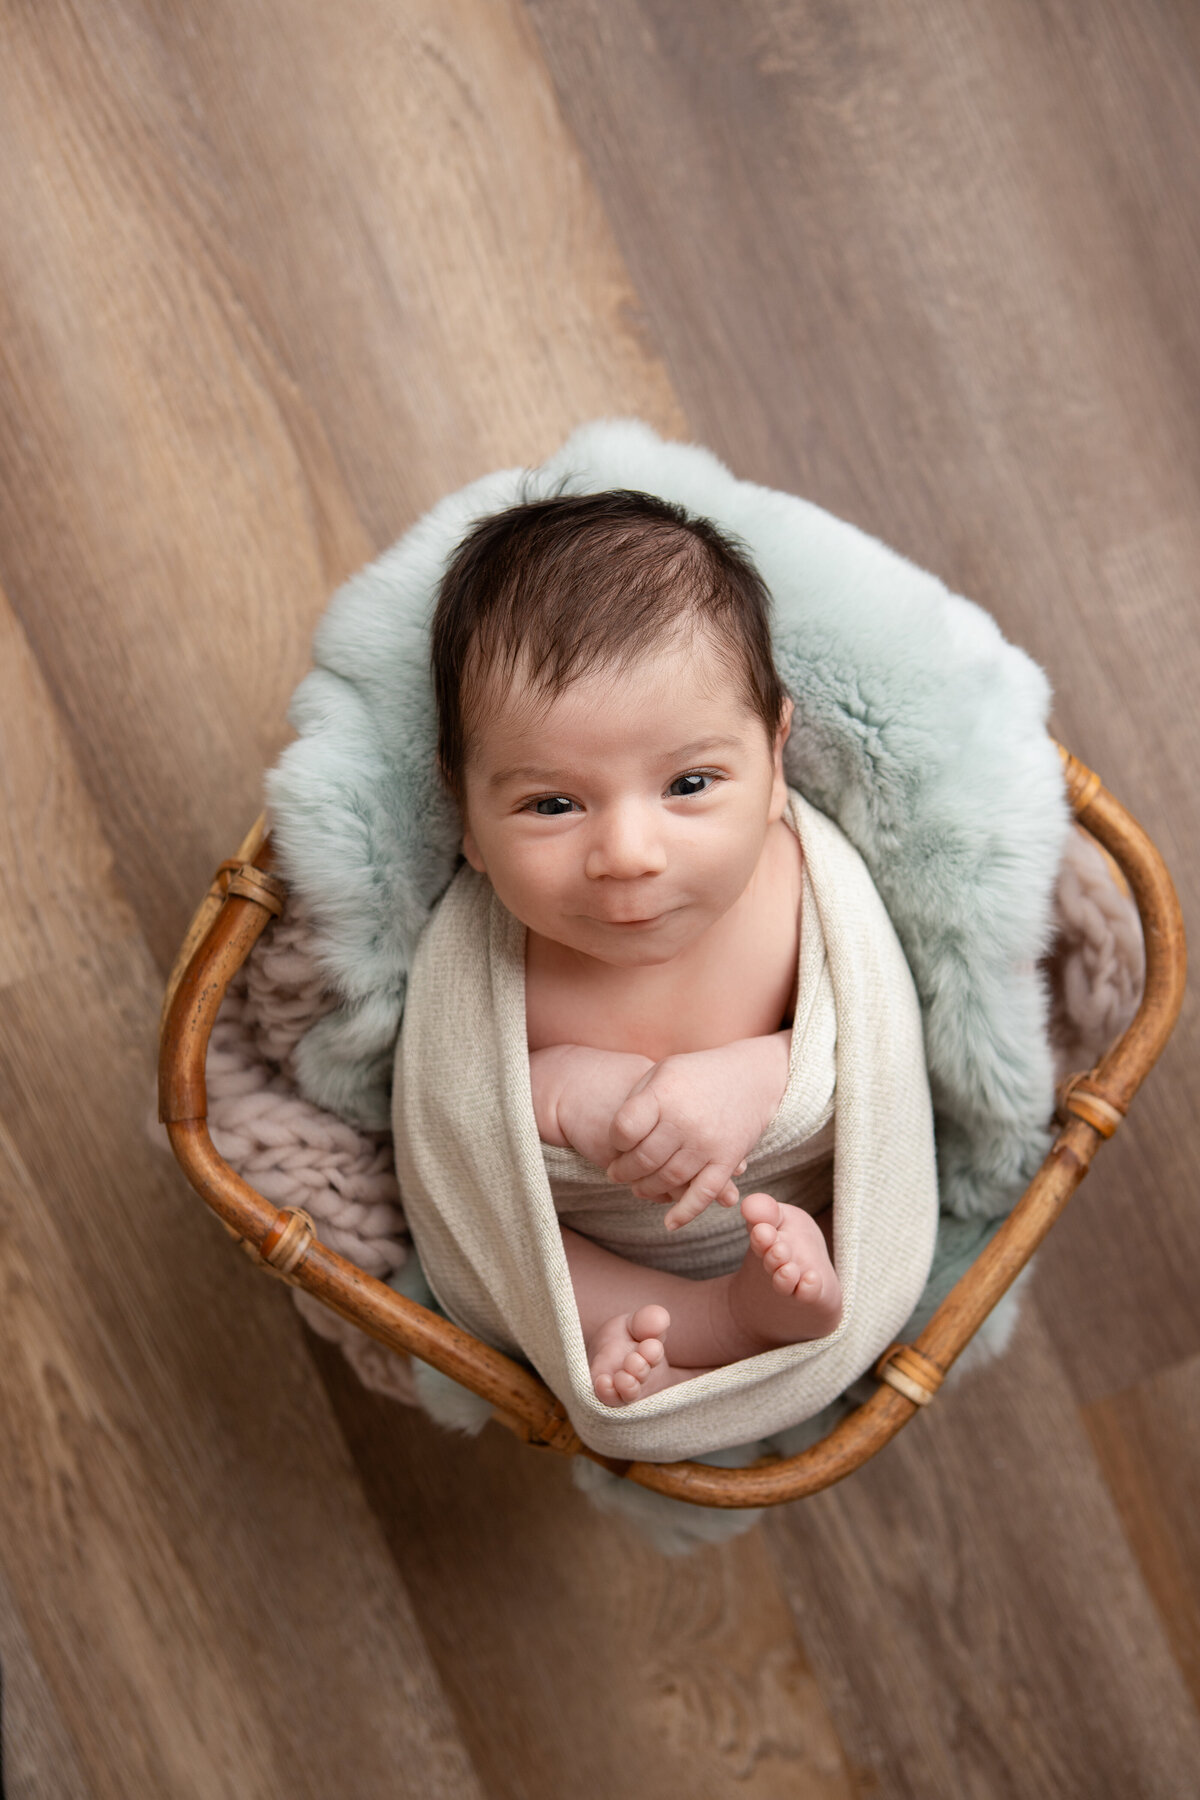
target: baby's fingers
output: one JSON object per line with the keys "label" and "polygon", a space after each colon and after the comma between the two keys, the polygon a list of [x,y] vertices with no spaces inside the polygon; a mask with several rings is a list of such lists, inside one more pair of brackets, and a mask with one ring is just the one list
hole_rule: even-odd
{"label": "baby's fingers", "polygon": [[653,1091],[649,1089],[635,1092],[626,1098],[613,1117],[611,1129],[611,1141],[614,1157],[629,1151],[642,1142],[660,1121],[660,1103]]}
{"label": "baby's fingers", "polygon": [[[724,1174],[728,1165],[709,1164],[688,1186],[666,1214],[664,1223],[668,1230],[676,1230],[701,1215],[715,1199],[726,1205],[736,1204],[737,1190]],[[726,1191],[733,1187],[733,1199],[726,1199]]]}

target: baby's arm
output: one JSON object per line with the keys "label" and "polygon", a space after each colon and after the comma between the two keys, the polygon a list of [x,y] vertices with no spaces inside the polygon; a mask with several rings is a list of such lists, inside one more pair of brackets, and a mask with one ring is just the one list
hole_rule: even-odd
{"label": "baby's arm", "polygon": [[731,1183],[779,1107],[788,1079],[791,1031],[740,1040],[720,1048],[668,1057],[642,1074],[612,1119],[612,1146],[617,1153],[605,1171],[613,1181],[632,1184],[639,1197],[672,1199],[665,1223],[672,1230],[698,1216],[713,1200],[735,1205],[737,1194]]}
{"label": "baby's arm", "polygon": [[572,1148],[603,1169],[614,1153],[611,1134],[614,1115],[637,1083],[656,1066],[650,1058],[641,1055],[566,1044],[547,1047],[529,1054],[534,1111],[540,1137],[546,1144]]}

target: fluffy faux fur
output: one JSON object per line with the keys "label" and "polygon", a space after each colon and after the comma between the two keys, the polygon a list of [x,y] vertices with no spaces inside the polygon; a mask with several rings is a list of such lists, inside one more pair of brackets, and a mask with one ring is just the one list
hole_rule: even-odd
{"label": "fluffy faux fur", "polygon": [[459,822],[434,773],[435,715],[428,665],[428,622],[445,561],[474,521],[521,498],[624,487],[655,493],[714,520],[743,539],[773,594],[776,661],[797,706],[785,760],[788,780],[837,821],[861,853],[891,914],[920,992],[936,1113],[942,1208],[963,1218],[993,1218],[1008,1209],[1045,1152],[1053,1089],[1044,989],[1036,966],[1049,941],[1052,889],[1069,822],[1057,754],[1045,732],[1050,690],[1042,673],[981,610],[867,535],[801,499],[738,480],[707,450],[662,441],[644,424],[625,420],[585,426],[540,470],[494,473],[440,502],[402,540],[337,593],[315,634],[315,668],[297,690],[289,716],[299,734],[268,779],[269,810],[284,873],[320,922],[323,965],[343,1004],[308,1031],[295,1057],[301,1089],[313,1101],[372,1128],[386,1127],[390,1073],[411,955],[419,932],[457,865]]}

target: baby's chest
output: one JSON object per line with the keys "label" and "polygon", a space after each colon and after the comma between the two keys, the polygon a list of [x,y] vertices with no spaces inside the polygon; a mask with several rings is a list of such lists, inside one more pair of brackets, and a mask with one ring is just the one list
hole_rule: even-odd
{"label": "baby's chest", "polygon": [[530,1051],[561,1043],[583,1043],[593,1048],[638,1053],[658,1061],[670,1055],[718,1047],[742,1038],[770,1034],[790,1023],[795,994],[798,944],[794,930],[745,943],[736,954],[707,966],[680,971],[649,969],[630,971],[628,980],[599,988],[541,977],[535,968],[526,972],[527,1033]]}

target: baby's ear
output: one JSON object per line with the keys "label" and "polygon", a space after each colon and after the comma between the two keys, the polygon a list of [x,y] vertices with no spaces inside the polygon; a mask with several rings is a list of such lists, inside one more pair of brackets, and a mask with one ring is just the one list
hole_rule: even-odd
{"label": "baby's ear", "polygon": [[789,735],[794,706],[791,697],[785,697],[773,749],[773,781],[769,811],[769,820],[774,822],[782,817],[787,805],[787,785],[782,763],[782,751]]}

